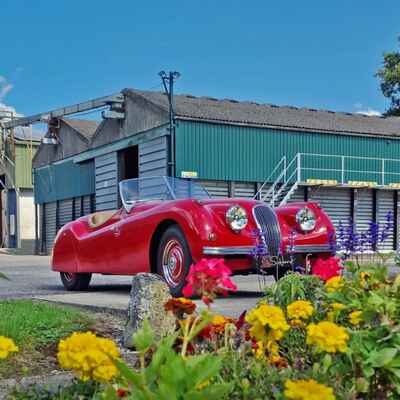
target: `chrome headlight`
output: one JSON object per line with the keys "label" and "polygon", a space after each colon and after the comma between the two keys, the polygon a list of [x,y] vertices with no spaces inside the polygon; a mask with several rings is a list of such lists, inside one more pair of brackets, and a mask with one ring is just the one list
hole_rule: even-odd
{"label": "chrome headlight", "polygon": [[297,212],[296,217],[296,221],[299,225],[302,230],[307,232],[312,230],[315,228],[316,222],[316,218],[314,213],[311,209],[307,208],[302,208]]}
{"label": "chrome headlight", "polygon": [[226,220],[227,222],[230,226],[233,231],[237,232],[243,229],[247,226],[248,220],[247,214],[245,209],[238,205],[236,205],[229,208],[226,213]]}

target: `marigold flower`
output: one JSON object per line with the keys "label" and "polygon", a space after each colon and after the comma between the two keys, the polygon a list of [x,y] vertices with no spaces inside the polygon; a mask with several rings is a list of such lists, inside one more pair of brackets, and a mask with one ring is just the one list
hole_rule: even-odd
{"label": "marigold flower", "polygon": [[229,290],[236,291],[237,287],[230,279],[232,272],[225,264],[223,259],[201,259],[198,263],[191,266],[189,273],[186,279],[187,284],[183,289],[183,293],[185,297],[190,297],[195,294],[199,295],[207,306],[214,300],[216,296],[220,293],[226,296]]}
{"label": "marigold flower", "polygon": [[360,273],[360,282],[363,284],[361,285],[365,285],[370,277],[371,277],[371,273],[363,271],[361,272]]}
{"label": "marigold flower", "polygon": [[0,336],[0,359],[4,359],[8,357],[11,353],[14,353],[19,351],[19,349],[16,345],[13,340],[9,338],[4,336]]}
{"label": "marigold flower", "polygon": [[310,301],[302,300],[298,300],[293,302],[287,306],[287,313],[289,318],[292,319],[303,319],[305,320],[311,317],[315,311]]}
{"label": "marigold flower", "polygon": [[307,336],[306,343],[310,345],[315,345],[319,351],[324,351],[329,353],[342,352],[347,352],[347,345],[349,338],[348,334],[344,328],[332,322],[328,321],[322,321],[317,324],[311,323],[307,328]]}
{"label": "marigold flower", "polygon": [[333,389],[317,382],[311,378],[310,380],[287,380],[285,383],[285,387],[284,394],[287,399],[292,400],[334,400],[336,399],[333,392]]}
{"label": "marigold flower", "polygon": [[337,290],[343,286],[344,282],[343,283],[343,279],[341,276],[338,276],[331,278],[325,282],[325,287],[328,293],[331,293]]}
{"label": "marigold flower", "polygon": [[178,318],[182,318],[184,314],[190,315],[194,312],[196,308],[196,304],[192,301],[183,297],[178,297],[180,298],[174,298],[170,299],[164,304],[164,308],[166,311],[170,311]]}
{"label": "marigold flower", "polygon": [[113,361],[114,359],[118,359],[120,356],[119,352],[115,344],[112,340],[101,338],[90,332],[82,333],[75,332],[69,338],[59,341],[57,358],[61,367],[65,369],[70,369],[74,371],[82,381],[86,381],[90,379],[100,382],[109,382],[118,375],[118,371]]}
{"label": "marigold flower", "polygon": [[342,310],[347,307],[344,304],[335,302],[336,303],[332,303],[331,307],[333,311],[337,312]]}
{"label": "marigold flower", "polygon": [[362,311],[359,311],[358,310],[351,312],[349,315],[349,320],[351,324],[355,326],[359,325],[362,320]]}
{"label": "marigold flower", "polygon": [[284,333],[289,329],[289,325],[287,323],[282,309],[277,306],[274,306],[265,304],[261,304],[246,315],[246,320],[251,326],[249,331],[251,336],[258,340],[262,340],[266,337],[268,329],[271,336],[272,335],[275,340],[280,340]]}
{"label": "marigold flower", "polygon": [[200,337],[207,339],[211,339],[213,334],[216,335],[220,335],[225,333],[225,329],[227,324],[231,324],[234,325],[238,322],[235,319],[221,315],[214,315],[211,321],[211,323],[206,326],[199,334]]}

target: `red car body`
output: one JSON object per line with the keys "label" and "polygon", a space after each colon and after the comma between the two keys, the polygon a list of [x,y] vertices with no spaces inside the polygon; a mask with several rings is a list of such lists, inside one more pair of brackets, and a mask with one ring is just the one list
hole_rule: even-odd
{"label": "red car body", "polygon": [[[68,281],[78,277],[90,277],[91,273],[122,275],[131,275],[141,272],[165,273],[156,266],[161,264],[174,285],[174,278],[178,283],[184,282],[187,271],[186,265],[204,258],[216,258],[223,257],[233,273],[248,274],[257,270],[251,253],[257,243],[253,232],[261,227],[255,211],[263,213],[275,223],[275,230],[271,234],[278,238],[282,259],[290,253],[297,257],[298,262],[304,265],[308,259],[312,262],[317,258],[329,256],[332,252],[330,242],[334,236],[334,228],[329,218],[316,203],[293,203],[283,207],[272,209],[264,203],[254,200],[230,199],[210,200],[182,199],[184,200],[151,200],[137,204],[129,211],[124,207],[108,216],[101,212],[82,217],[66,225],[58,232],[53,250],[52,269],[61,273],[64,285],[69,289],[83,289],[86,284],[68,287]],[[248,218],[247,226],[239,232],[232,230],[226,220],[226,211],[235,204],[246,210]],[[303,208],[311,209],[315,213],[316,221],[315,228],[309,232],[304,232],[296,221],[296,213]],[[93,218],[107,216],[97,226],[93,226]],[[168,237],[165,245],[165,232],[171,233]],[[157,258],[167,258],[160,263]],[[269,223],[264,221],[268,229]]]}

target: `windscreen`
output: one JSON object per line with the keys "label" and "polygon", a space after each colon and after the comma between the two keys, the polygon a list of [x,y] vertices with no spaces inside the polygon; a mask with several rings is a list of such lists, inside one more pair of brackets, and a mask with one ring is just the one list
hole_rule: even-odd
{"label": "windscreen", "polygon": [[139,201],[158,200],[191,199],[189,198],[200,199],[210,198],[208,192],[198,183],[192,180],[169,177],[148,177],[144,178],[130,179],[120,182],[120,193],[122,201],[126,205],[132,205]]}

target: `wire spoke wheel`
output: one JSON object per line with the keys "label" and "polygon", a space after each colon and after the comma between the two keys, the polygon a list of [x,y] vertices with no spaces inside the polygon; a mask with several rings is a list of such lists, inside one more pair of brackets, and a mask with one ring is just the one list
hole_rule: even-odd
{"label": "wire spoke wheel", "polygon": [[162,264],[163,274],[166,281],[170,287],[177,287],[181,282],[183,277],[184,271],[184,251],[180,243],[176,240],[172,239],[167,242],[164,248],[162,259]]}

